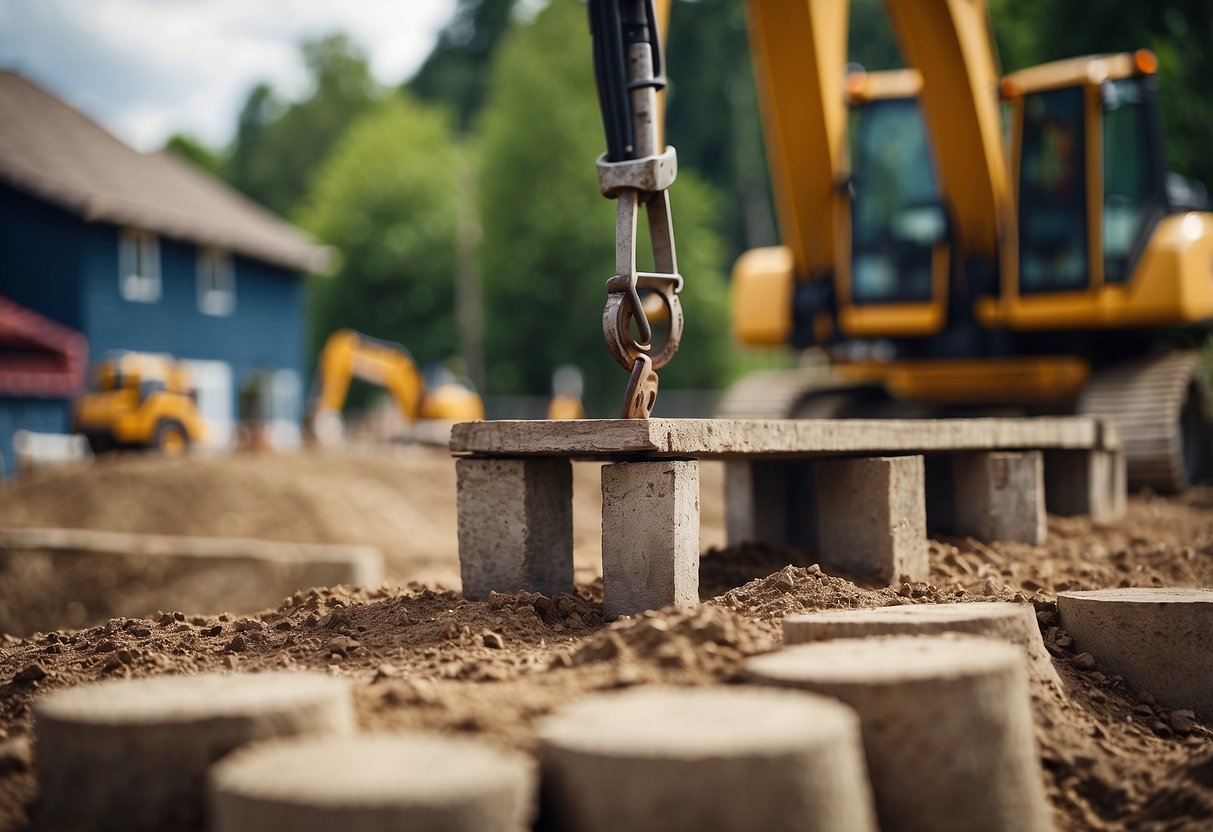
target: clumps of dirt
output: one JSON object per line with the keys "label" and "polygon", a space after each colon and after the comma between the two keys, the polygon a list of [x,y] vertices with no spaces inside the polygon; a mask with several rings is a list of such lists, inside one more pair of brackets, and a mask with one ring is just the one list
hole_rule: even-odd
{"label": "clumps of dirt", "polygon": [[655,665],[668,670],[683,671],[702,679],[719,677],[733,672],[745,657],[775,649],[778,643],[768,628],[725,607],[714,605],[703,605],[698,607],[647,612],[633,618],[625,618],[592,635],[570,652],[558,654],[553,661],[554,666],[572,667],[597,662],[618,662],[623,676],[630,674],[640,681],[639,665]]}
{"label": "clumps of dirt", "polygon": [[1199,488],[1179,498],[1167,499],[1145,495],[1131,499],[1125,519],[1102,523],[1083,517],[1048,517],[1048,541],[1042,546],[1013,543],[984,544],[969,538],[940,538],[930,541],[929,555],[933,582],[972,593],[997,594],[1008,588],[1028,594],[1117,587],[1213,586],[1213,502],[1212,488]]}

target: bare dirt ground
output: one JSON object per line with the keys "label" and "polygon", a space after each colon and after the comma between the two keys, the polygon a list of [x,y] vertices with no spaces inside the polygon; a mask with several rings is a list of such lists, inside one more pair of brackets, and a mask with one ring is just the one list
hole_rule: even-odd
{"label": "bare dirt ground", "polygon": [[[1063,694],[1043,684],[1032,691],[1038,742],[1055,820],[1060,830],[1192,830],[1213,828],[1213,734],[1183,711],[1166,711],[1073,651],[1069,637],[1056,626],[1055,591],[1116,586],[1213,585],[1213,491],[1198,491],[1181,500],[1134,497],[1125,519],[1108,524],[1050,517],[1048,545],[1041,547],[944,539],[931,542],[932,583],[875,589],[821,573],[807,553],[764,547],[709,551],[703,558],[699,609],[665,610],[607,624],[601,617],[601,582],[596,578],[598,489],[595,466],[575,466],[575,514],[579,593],[551,598],[526,593],[473,603],[438,585],[457,587],[453,464],[442,452],[378,448],[373,454],[181,460],[120,459],[85,470],[49,472],[0,487],[0,526],[74,526],[130,531],[237,535],[301,541],[371,543],[386,551],[391,587],[321,589],[296,593],[276,609],[249,618],[194,616],[171,610],[149,619],[116,619],[88,630],[55,632],[24,639],[0,636],[0,829],[21,828],[38,812],[29,707],[38,696],[64,686],[115,676],[226,669],[314,668],[353,679],[361,725],[375,731],[423,726],[485,735],[503,745],[532,749],[532,720],[586,691],[657,682],[693,685],[735,683],[744,657],[777,648],[782,616],[804,610],[999,599],[1032,604],[1067,691]],[[720,547],[719,471],[709,465],[704,478],[704,547]]]}

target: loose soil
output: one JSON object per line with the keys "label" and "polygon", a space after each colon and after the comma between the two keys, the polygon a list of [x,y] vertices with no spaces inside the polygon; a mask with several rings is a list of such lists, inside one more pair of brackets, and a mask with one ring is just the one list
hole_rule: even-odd
{"label": "loose soil", "polygon": [[[1049,543],[1041,547],[944,538],[931,542],[932,582],[875,589],[823,573],[806,553],[772,547],[711,548],[702,559],[701,588],[705,603],[692,610],[667,609],[607,624],[601,614],[601,580],[594,576],[597,476],[593,466],[576,466],[578,593],[550,598],[525,592],[474,603],[434,584],[437,575],[455,585],[453,464],[441,453],[403,451],[393,454],[160,461],[128,458],[73,472],[48,472],[0,487],[0,526],[70,525],[121,530],[256,536],[323,542],[375,543],[388,554],[391,584],[375,588],[326,588],[297,593],[276,609],[252,617],[202,617],[172,610],[148,619],[116,619],[96,628],[0,639],[0,829],[22,828],[38,812],[30,720],[31,703],[50,690],[103,678],[212,670],[317,669],[353,679],[361,726],[370,732],[422,727],[483,735],[504,746],[534,750],[533,720],[585,692],[657,682],[688,685],[735,684],[743,658],[779,647],[782,616],[806,610],[1001,599],[1032,605],[1066,690],[1040,684],[1032,690],[1037,736],[1054,818],[1059,830],[1195,830],[1213,827],[1213,734],[1184,711],[1159,708],[1148,691],[1129,691],[1119,677],[1104,673],[1057,625],[1055,594],[1058,590],[1118,586],[1213,585],[1213,491],[1198,491],[1180,500],[1134,497],[1123,521],[1049,518]],[[705,546],[720,546],[719,471],[704,477]]]}

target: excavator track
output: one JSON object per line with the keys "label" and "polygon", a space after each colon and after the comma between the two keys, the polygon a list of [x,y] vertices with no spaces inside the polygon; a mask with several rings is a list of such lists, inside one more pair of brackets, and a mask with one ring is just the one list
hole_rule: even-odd
{"label": "excavator track", "polygon": [[1098,372],[1084,388],[1077,406],[1078,413],[1104,416],[1114,420],[1124,444],[1129,484],[1134,488],[1148,487],[1162,493],[1179,493],[1198,481],[1207,470],[1209,425],[1202,409],[1203,383],[1200,377],[1200,352],[1184,351],[1120,364]]}
{"label": "excavator track", "polygon": [[885,399],[879,385],[841,380],[831,374],[826,365],[814,367],[756,372],[748,375],[737,382],[727,391],[717,407],[717,418],[772,419],[800,418],[809,419],[872,417],[880,414],[868,411],[874,398]]}

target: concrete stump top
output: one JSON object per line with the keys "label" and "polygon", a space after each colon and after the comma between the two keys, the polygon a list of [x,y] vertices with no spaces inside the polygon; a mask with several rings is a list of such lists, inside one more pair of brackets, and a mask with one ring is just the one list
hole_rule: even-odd
{"label": "concrete stump top", "polygon": [[874,621],[904,622],[908,625],[976,621],[998,618],[1015,618],[1021,615],[1026,607],[1007,602],[972,602],[966,603],[922,604],[903,604],[867,609],[826,610],[787,616],[784,620],[785,632],[804,623],[819,623],[858,624]]}
{"label": "concrete stump top", "polygon": [[786,683],[810,682],[814,684],[879,686],[966,678],[999,672],[1008,666],[1022,664],[1021,653],[1011,645],[983,638],[948,634],[932,636],[894,636],[836,640],[791,646],[777,652],[754,657],[746,661],[744,668],[753,677]]}
{"label": "concrete stump top", "polygon": [[1064,597],[1068,603],[1095,602],[1104,602],[1120,604],[1213,604],[1213,589],[1205,588],[1163,587],[1157,588],[1142,587],[1138,588],[1116,588],[1093,590],[1058,592],[1059,605]]}
{"label": "concrete stump top", "polygon": [[484,794],[502,791],[517,793],[520,805],[529,805],[535,781],[530,760],[521,754],[501,751],[469,739],[427,734],[323,736],[265,743],[238,752],[212,768],[212,790],[257,800],[315,807],[365,809],[377,807],[440,806],[472,801]]}
{"label": "concrete stump top", "polygon": [[538,731],[543,743],[591,755],[605,757],[681,759],[687,760],[803,751],[815,746],[847,740],[858,735],[858,719],[851,709],[831,699],[807,693],[755,688],[708,688],[700,689],[653,686],[623,692],[592,695],[574,703],[538,723]]}
{"label": "concrete stump top", "polygon": [[195,676],[169,675],[144,678],[111,680],[62,690],[51,694],[35,705],[36,718],[80,725],[114,726],[125,725],[147,726],[190,723],[227,718],[249,718],[335,699],[349,699],[349,686],[346,680],[313,673],[271,672],[251,674],[203,674]]}
{"label": "concrete stump top", "polygon": [[954,633],[993,639],[1016,645],[1024,651],[1029,675],[1057,685],[1060,681],[1042,640],[1033,608],[1029,605],[1006,602],[970,602],[939,604],[906,604],[870,609],[828,610],[787,616],[782,624],[785,645],[881,635],[909,635],[918,636]]}
{"label": "concrete stump top", "polygon": [[1040,449],[1091,449],[1119,447],[1119,439],[1110,425],[1092,417],[1064,417],[951,419],[809,420],[663,419],[632,420],[614,419],[563,421],[539,420],[501,420],[457,423],[452,429],[450,449],[454,455],[521,457],[526,456],[561,456],[588,459],[607,459],[621,455],[721,458],[760,455],[791,457],[857,453],[872,455],[914,452]]}

